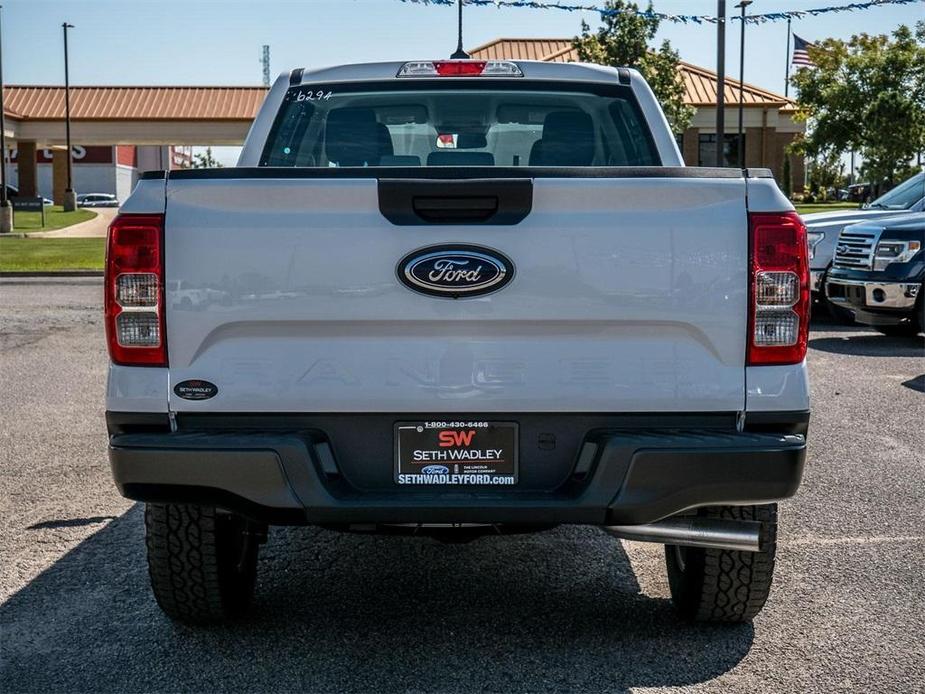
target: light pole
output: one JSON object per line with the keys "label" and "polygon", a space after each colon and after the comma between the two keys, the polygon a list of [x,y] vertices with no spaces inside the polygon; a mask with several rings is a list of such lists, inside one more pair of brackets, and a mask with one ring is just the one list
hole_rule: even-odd
{"label": "light pole", "polygon": [[724,167],[724,142],[725,72],[725,30],[726,0],[717,0],[717,88],[716,141],[716,167]]}
{"label": "light pole", "polygon": [[787,24],[786,60],[785,77],[785,85],[784,96],[789,97],[789,79],[791,60],[790,52],[791,32],[791,19],[788,15]]}
{"label": "light pole", "polygon": [[739,80],[740,84],[739,91],[738,118],[737,144],[739,164],[740,169],[745,167],[745,145],[743,137],[744,88],[744,67],[745,45],[745,16],[746,9],[754,0],[741,0],[735,7],[741,9],[740,46],[740,67]]}
{"label": "light pole", "polygon": [[66,154],[67,172],[67,184],[63,203],[63,208],[66,212],[76,210],[76,196],[73,189],[72,180],[72,152],[70,128],[69,72],[68,59],[68,29],[75,27],[64,21],[62,25],[64,38],[65,95]]}
{"label": "light pole", "polygon": [[8,199],[6,175],[6,163],[7,153],[5,131],[4,96],[4,86],[2,68],[2,5],[0,5],[0,233],[8,233],[12,231],[12,208]]}

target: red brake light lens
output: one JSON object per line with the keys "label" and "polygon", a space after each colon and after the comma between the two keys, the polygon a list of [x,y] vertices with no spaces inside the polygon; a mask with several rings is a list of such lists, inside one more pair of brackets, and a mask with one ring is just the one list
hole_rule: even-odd
{"label": "red brake light lens", "polygon": [[104,310],[107,343],[111,360],[116,364],[140,366],[167,366],[167,358],[164,308],[163,215],[120,214],[116,217],[109,228],[106,253]]}
{"label": "red brake light lens", "polygon": [[439,76],[472,76],[481,75],[486,66],[487,61],[450,60],[452,61],[434,61],[433,64],[436,71]]}
{"label": "red brake light lens", "polygon": [[749,215],[750,227],[750,269],[748,365],[783,365],[800,363],[805,357],[807,346],[810,296],[809,285],[808,250],[805,226],[796,212],[781,213],[754,213]]}
{"label": "red brake light lens", "polygon": [[473,77],[478,76],[508,78],[523,77],[523,72],[515,62],[494,60],[483,61],[477,60],[452,60],[422,61],[414,61],[402,64],[396,76],[402,78],[453,77]]}

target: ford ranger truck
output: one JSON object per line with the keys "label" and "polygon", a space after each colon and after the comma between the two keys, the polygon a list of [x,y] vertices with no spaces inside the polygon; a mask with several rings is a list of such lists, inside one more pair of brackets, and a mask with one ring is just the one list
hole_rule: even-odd
{"label": "ford ranger truck", "polygon": [[[486,534],[539,531],[561,524],[597,525],[619,538],[664,543],[672,600],[685,619],[736,622],[753,618],[768,598],[775,558],[778,501],[796,493],[804,463],[809,406],[805,361],[809,296],[806,230],[767,170],[685,167],[662,111],[644,80],[631,69],[521,61],[424,60],[292,71],[275,82],[249,132],[237,168],[146,173],[109,228],[104,317],[111,359],[107,398],[110,461],[121,494],[144,503],[151,584],[159,606],[173,619],[200,624],[241,614],[254,592],[258,550],[271,525],[316,525],[343,531],[414,533],[456,542]],[[183,302],[176,292],[197,290],[202,302]]]}

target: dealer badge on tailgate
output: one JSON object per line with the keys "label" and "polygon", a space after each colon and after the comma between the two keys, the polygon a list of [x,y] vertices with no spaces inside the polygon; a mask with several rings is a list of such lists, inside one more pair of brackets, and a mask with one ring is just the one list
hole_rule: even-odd
{"label": "dealer badge on tailgate", "polygon": [[427,421],[423,422],[400,422],[395,425],[395,482],[402,485],[452,485],[456,486],[513,485],[517,483],[518,473],[517,455],[518,431],[517,424],[512,422],[454,421]]}

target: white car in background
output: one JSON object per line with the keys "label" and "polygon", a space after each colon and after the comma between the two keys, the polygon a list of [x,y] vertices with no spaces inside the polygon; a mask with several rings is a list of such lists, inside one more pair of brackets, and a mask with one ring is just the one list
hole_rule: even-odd
{"label": "white car in background", "polygon": [[121,205],[115,195],[101,193],[77,194],[77,206],[91,208],[97,207],[116,208]]}

